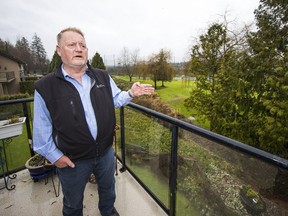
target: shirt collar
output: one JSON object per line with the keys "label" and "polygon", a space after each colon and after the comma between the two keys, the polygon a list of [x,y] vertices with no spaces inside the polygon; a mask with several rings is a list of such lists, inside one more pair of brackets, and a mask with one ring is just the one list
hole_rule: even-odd
{"label": "shirt collar", "polygon": [[[65,78],[70,77],[68,78],[73,78],[73,77],[69,75],[69,73],[65,71],[63,63],[61,66],[62,73]],[[86,69],[88,68],[87,64],[86,66]],[[83,75],[87,74],[86,73],[86,71],[85,72]]]}

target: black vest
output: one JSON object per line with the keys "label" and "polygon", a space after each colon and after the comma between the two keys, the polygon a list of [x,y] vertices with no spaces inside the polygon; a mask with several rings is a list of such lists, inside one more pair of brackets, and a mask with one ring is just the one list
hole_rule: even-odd
{"label": "black vest", "polygon": [[97,122],[97,137],[94,141],[87,124],[82,103],[78,92],[74,85],[64,79],[60,65],[56,70],[47,75],[35,83],[35,88],[45,101],[48,110],[51,116],[53,129],[52,133],[54,142],[59,149],[72,160],[86,159],[100,156],[104,154],[113,143],[113,139],[115,124],[115,112],[109,76],[107,72],[98,69],[94,69],[89,66],[86,72],[92,80],[92,86],[90,92],[91,101],[95,114]]}

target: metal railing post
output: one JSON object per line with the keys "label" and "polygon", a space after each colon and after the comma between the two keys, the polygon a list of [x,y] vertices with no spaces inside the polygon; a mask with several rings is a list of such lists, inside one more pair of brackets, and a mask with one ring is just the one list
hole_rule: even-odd
{"label": "metal railing post", "polygon": [[24,115],[26,118],[26,125],[28,140],[29,141],[30,153],[31,156],[34,156],[35,154],[33,150],[33,146],[32,135],[30,123],[29,112],[29,108],[28,110],[27,103],[25,102],[22,103]]}
{"label": "metal railing post", "polygon": [[169,216],[175,216],[176,212],[176,200],[177,182],[177,164],[178,146],[178,127],[174,125],[172,127],[172,136],[171,155],[171,173],[169,185],[170,189],[170,201]]}
{"label": "metal railing post", "polygon": [[122,169],[121,167],[120,172],[122,172],[126,171],[126,155],[125,151],[126,153],[125,146],[125,132],[124,115],[124,107],[120,107],[120,124],[121,140],[121,156],[122,162],[121,160],[122,165]]}

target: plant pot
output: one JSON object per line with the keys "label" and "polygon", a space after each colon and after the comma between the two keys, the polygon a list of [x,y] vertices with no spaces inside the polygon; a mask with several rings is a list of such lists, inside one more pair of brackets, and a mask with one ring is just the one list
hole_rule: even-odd
{"label": "plant pot", "polygon": [[[38,154],[36,155],[35,155],[26,161],[25,166],[28,169],[31,176],[34,180],[36,180],[41,179],[45,177],[53,171],[54,171],[55,166],[47,161],[45,158]],[[36,165],[35,162],[35,161],[37,161]]]}
{"label": "plant pot", "polygon": [[[243,206],[246,208],[247,212],[253,215],[258,215],[265,211],[266,210],[266,206],[265,202],[261,199],[260,195],[251,189],[247,187],[245,187],[240,190],[240,196]],[[251,196],[248,191],[249,191],[256,195],[253,195]]]}
{"label": "plant pot", "polygon": [[21,117],[20,119],[19,117],[19,122],[10,124],[9,122],[11,122],[8,120],[4,120],[0,121],[0,139],[5,139],[11,137],[17,136],[21,134],[22,134],[23,126],[24,122],[26,121],[26,117]]}

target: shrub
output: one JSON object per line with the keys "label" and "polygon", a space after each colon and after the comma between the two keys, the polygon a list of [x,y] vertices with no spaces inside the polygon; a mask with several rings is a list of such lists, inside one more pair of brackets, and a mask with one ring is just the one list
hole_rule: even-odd
{"label": "shrub", "polygon": [[[22,104],[10,104],[8,105],[4,105],[0,106],[0,120],[6,120],[10,115],[10,117],[14,115],[19,116],[23,116],[23,111]],[[8,100],[12,100],[24,98],[28,98],[30,97],[29,94],[25,93],[27,94],[18,94],[8,95],[0,96],[0,100],[3,101]]]}

